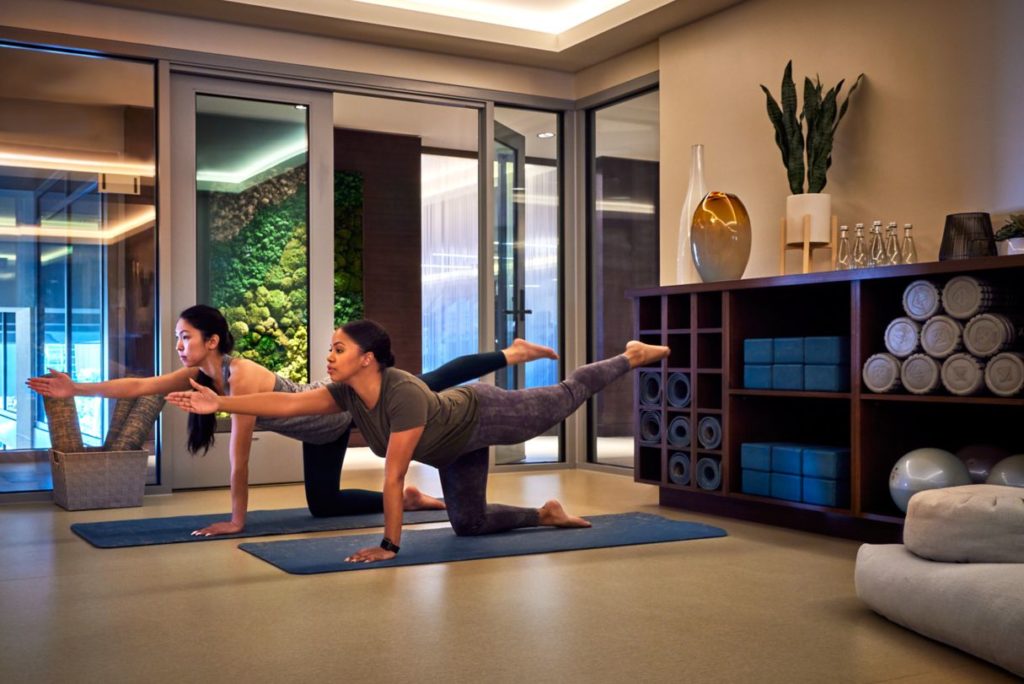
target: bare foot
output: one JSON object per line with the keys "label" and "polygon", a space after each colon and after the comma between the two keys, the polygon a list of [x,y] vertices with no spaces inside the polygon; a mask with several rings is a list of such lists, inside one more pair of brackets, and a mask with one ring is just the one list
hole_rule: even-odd
{"label": "bare foot", "polygon": [[445,502],[424,493],[414,486],[410,486],[405,489],[403,496],[403,509],[407,511],[424,510],[440,510],[446,508]]}
{"label": "bare foot", "polygon": [[559,357],[555,350],[549,347],[533,343],[521,338],[516,338],[510,346],[502,351],[509,366],[524,363],[543,358],[554,359],[558,359]]}
{"label": "bare foot", "polygon": [[591,523],[581,517],[569,515],[557,500],[550,500],[539,509],[541,525],[568,528],[582,528],[591,527]]}
{"label": "bare foot", "polygon": [[666,346],[662,346],[646,344],[635,340],[627,342],[625,349],[624,354],[629,360],[631,368],[647,365],[660,360],[668,356],[670,352],[670,348]]}

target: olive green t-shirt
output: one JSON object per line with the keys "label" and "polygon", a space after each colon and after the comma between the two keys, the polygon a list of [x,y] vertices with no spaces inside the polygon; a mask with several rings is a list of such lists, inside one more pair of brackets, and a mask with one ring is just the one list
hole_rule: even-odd
{"label": "olive green t-shirt", "polygon": [[467,387],[457,387],[437,393],[432,391],[418,378],[407,372],[393,368],[385,368],[382,372],[381,394],[377,404],[370,410],[350,386],[339,383],[330,383],[327,388],[340,408],[351,413],[355,425],[359,428],[373,452],[380,457],[385,457],[390,434],[425,425],[425,430],[413,454],[413,460],[437,467],[448,465],[456,459],[475,430],[477,423],[477,399],[475,393]]}

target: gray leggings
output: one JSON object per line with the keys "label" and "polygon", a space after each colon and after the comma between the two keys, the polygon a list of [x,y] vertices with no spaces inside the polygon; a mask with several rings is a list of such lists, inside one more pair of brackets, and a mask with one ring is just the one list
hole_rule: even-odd
{"label": "gray leggings", "polygon": [[545,432],[565,419],[594,394],[629,371],[629,363],[624,355],[579,367],[565,380],[555,385],[511,391],[480,384],[472,385],[478,401],[478,426],[463,452],[453,463],[438,470],[452,528],[458,536],[474,536],[539,525],[538,509],[486,503],[486,489],[489,463],[488,450],[489,445],[521,443]]}

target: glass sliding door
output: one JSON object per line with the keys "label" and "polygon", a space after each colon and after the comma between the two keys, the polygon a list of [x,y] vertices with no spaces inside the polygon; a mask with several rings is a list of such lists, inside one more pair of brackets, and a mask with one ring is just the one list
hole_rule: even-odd
{"label": "glass sliding door", "polygon": [[[592,362],[621,352],[625,343],[633,336],[631,303],[623,297],[626,289],[657,286],[659,281],[659,99],[656,90],[594,110],[588,113],[589,155],[589,339],[588,357]],[[628,376],[613,383],[590,402],[590,460],[597,463],[631,468],[633,464],[633,379]]]}
{"label": "glass sliding door", "polygon": [[[152,375],[156,370],[156,258],[154,68],[150,63],[0,45],[3,86],[0,105],[0,377],[4,386],[0,406],[0,493],[51,489],[47,449],[50,445],[49,429],[41,399],[26,388],[24,380],[52,368],[68,373],[77,381],[90,382],[130,375]],[[101,445],[106,435],[114,401],[79,396],[76,401],[84,445]],[[155,434],[144,447],[151,453],[147,482],[154,485],[161,481]]]}
{"label": "glass sliding door", "polygon": [[[323,358],[333,325],[332,248],[331,95],[291,88],[172,74],[172,104],[173,242],[171,247],[175,278],[169,297],[174,314],[198,302],[217,307],[227,319],[235,344],[232,356],[247,359],[299,384],[323,378],[324,366],[318,362],[316,373],[311,372],[311,344],[316,346],[318,360]],[[218,434],[207,456],[191,456],[185,449],[187,421],[176,412],[168,417],[168,438],[174,446],[174,488],[225,486],[229,480],[230,417],[218,419]],[[249,455],[249,483],[256,484],[302,480],[301,444],[272,432],[256,432]],[[164,363],[177,367],[177,358],[168,356]]]}
{"label": "glass sliding door", "polygon": [[[495,348],[508,347],[517,337],[548,346],[561,353],[560,188],[560,119],[557,113],[503,107],[494,107],[494,246]],[[496,447],[496,464],[557,462],[563,460],[560,426],[524,444]],[[558,361],[544,359],[506,369],[496,375],[496,384],[508,390],[555,384],[559,379]]]}

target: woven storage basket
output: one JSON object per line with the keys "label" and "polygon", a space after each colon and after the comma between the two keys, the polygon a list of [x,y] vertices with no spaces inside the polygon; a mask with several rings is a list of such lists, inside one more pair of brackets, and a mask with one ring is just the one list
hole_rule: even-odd
{"label": "woven storage basket", "polygon": [[142,506],[145,489],[148,455],[145,450],[123,451],[109,451],[88,448],[82,452],[68,453],[51,449],[51,468],[53,480],[53,494],[55,503],[68,510],[75,510]]}

